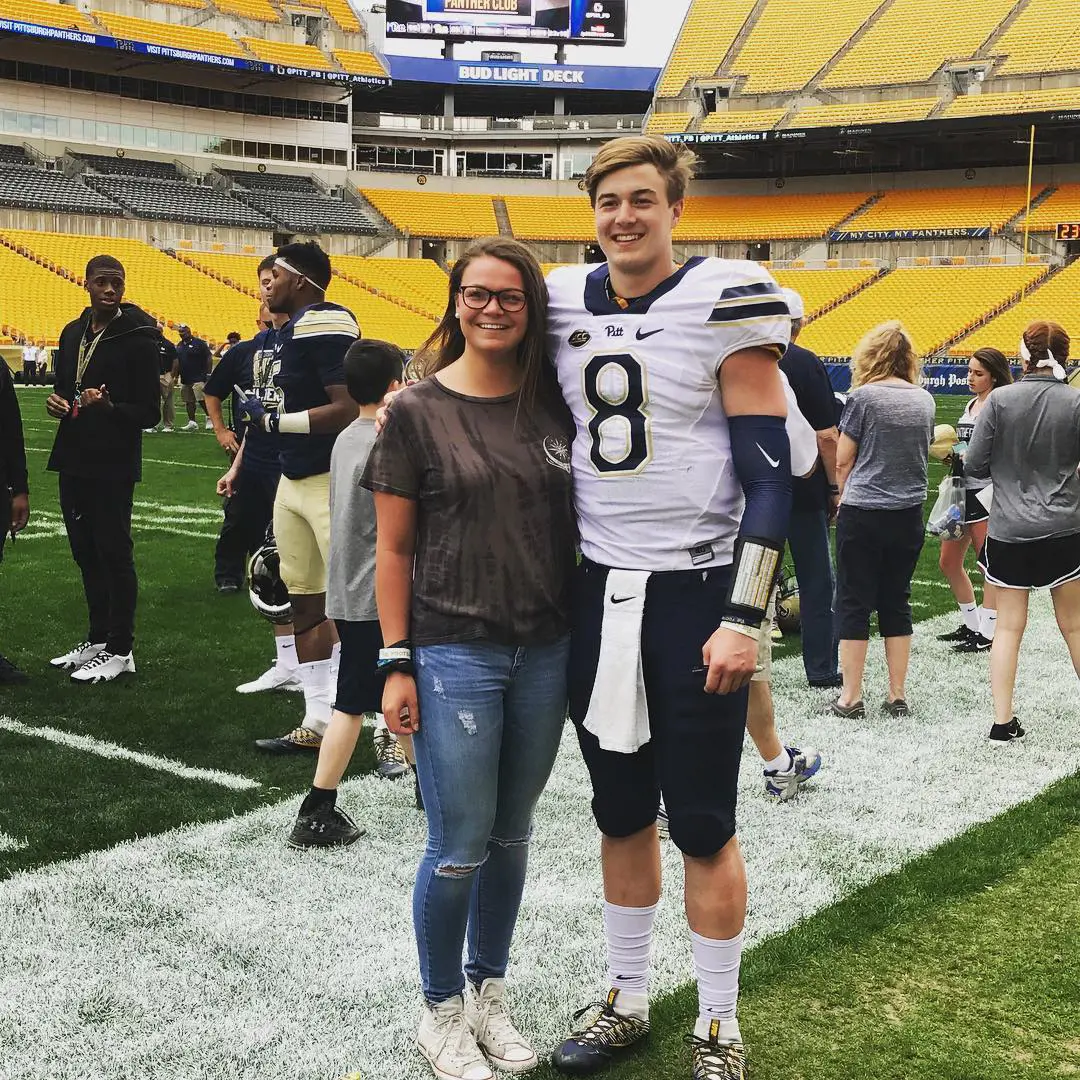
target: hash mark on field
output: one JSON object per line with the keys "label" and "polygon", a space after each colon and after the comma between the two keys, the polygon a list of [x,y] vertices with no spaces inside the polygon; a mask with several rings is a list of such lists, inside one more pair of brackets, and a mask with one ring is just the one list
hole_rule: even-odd
{"label": "hash mark on field", "polygon": [[244,776],[223,771],[187,766],[175,760],[126,748],[117,744],[63,731],[52,727],[27,725],[4,715],[0,715],[0,728],[21,735],[41,738],[54,743],[107,758],[125,760],[187,779],[204,781],[235,790],[248,790],[262,786],[258,782]]}
{"label": "hash mark on field", "polygon": [[16,852],[24,849],[28,847],[27,842],[8,835],[0,830],[0,854]]}
{"label": "hash mark on field", "polygon": [[[223,472],[227,469],[227,465],[212,465],[189,462],[148,458],[143,457],[142,460],[144,464],[157,464],[187,468],[192,468],[212,470]],[[47,454],[51,453],[51,448],[28,447],[24,447],[29,452],[43,453]]]}

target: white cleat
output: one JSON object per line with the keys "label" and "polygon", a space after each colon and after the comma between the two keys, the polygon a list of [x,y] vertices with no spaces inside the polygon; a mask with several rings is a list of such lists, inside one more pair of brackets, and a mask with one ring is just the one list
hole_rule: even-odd
{"label": "white cleat", "polygon": [[303,688],[299,678],[275,664],[255,680],[237,686],[236,691],[243,694],[248,694],[271,691],[285,691],[300,692]]}
{"label": "white cleat", "polygon": [[132,653],[121,655],[102,650],[91,660],[72,672],[71,679],[75,681],[94,684],[110,681],[125,673],[135,674],[135,666]]}
{"label": "white cleat", "polygon": [[198,425],[196,421],[190,420],[181,430],[188,431],[194,431],[198,429]]}
{"label": "white cleat", "polygon": [[173,433],[174,429],[172,426],[162,426],[162,433]]}
{"label": "white cleat", "polygon": [[214,430],[213,424],[211,420],[207,419],[204,426],[205,430],[212,431]]}
{"label": "white cleat", "polygon": [[96,656],[106,648],[105,643],[95,644],[87,641],[79,643],[69,652],[49,660],[52,666],[66,670],[73,670],[81,667]]}
{"label": "white cleat", "polygon": [[803,748],[785,747],[789,755],[790,767],[786,770],[763,770],[766,794],[783,802],[797,798],[801,787],[819,771],[822,761],[820,752],[810,747]]}

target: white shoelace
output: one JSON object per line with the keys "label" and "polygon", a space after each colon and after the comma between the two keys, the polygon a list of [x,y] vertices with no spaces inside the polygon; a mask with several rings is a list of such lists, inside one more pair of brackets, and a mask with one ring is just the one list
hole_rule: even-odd
{"label": "white shoelace", "polygon": [[463,1012],[458,1011],[446,1017],[437,1017],[437,1030],[441,1031],[445,1028],[436,1058],[441,1059],[445,1053],[449,1055],[449,1060],[445,1062],[446,1066],[462,1072],[472,1066],[479,1064],[486,1065],[487,1061],[479,1048]]}
{"label": "white shoelace", "polygon": [[476,1029],[477,1041],[489,1042],[503,1048],[513,1045],[526,1046],[525,1041],[512,1022],[501,998],[479,999]]}

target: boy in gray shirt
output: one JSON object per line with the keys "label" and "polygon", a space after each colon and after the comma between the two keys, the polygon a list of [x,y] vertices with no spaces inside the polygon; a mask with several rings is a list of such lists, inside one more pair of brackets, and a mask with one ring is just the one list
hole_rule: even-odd
{"label": "boy in gray shirt", "polygon": [[330,553],[327,577],[326,616],[334,619],[341,649],[333,714],[322,742],[313,785],[302,805],[288,842],[294,848],[337,846],[353,843],[365,831],[336,805],[337,788],[355,749],[365,712],[375,712],[383,726],[375,735],[382,776],[397,776],[409,771],[393,738],[381,720],[382,677],[377,673],[378,654],[382,644],[375,599],[376,520],[373,497],[359,482],[376,437],[375,413],[387,392],[401,389],[405,357],[395,345],[374,339],[356,340],[344,358],[345,381],[350,395],[358,406],[358,418],[338,436],[332,451],[330,474]]}

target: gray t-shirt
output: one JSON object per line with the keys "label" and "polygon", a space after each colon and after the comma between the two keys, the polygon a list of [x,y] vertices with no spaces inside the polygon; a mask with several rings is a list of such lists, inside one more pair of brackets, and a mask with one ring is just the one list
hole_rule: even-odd
{"label": "gray t-shirt", "polygon": [[331,529],[329,561],[327,576],[326,615],[330,618],[356,622],[374,621],[378,618],[375,597],[376,519],[373,496],[360,482],[376,437],[374,419],[358,418],[337,437],[331,454],[330,477],[330,507]]}
{"label": "gray t-shirt", "polygon": [[859,444],[855,464],[846,482],[842,498],[843,505],[864,509],[896,510],[921,505],[926,497],[929,446],[933,436],[935,405],[933,398],[926,390],[910,384],[872,383],[851,391],[840,424],[840,431]]}
{"label": "gray t-shirt", "polygon": [[1023,542],[1080,533],[1080,477],[1076,474],[1080,459],[1080,392],[1050,376],[1025,376],[1020,382],[993,389],[979,415],[964,460],[967,475],[990,478],[994,486],[987,534],[1002,542]]}

